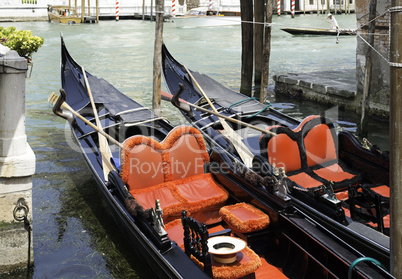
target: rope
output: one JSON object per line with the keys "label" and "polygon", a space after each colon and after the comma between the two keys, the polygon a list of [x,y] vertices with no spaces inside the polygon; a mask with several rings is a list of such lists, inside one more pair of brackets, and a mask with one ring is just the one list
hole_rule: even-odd
{"label": "rope", "polygon": [[381,14],[373,19],[367,22],[358,28],[357,29],[357,30],[361,30],[362,28],[362,27],[366,26],[372,22],[383,16],[387,14],[389,10],[387,10],[387,11],[382,14]]}
{"label": "rope", "polygon": [[251,100],[255,100],[258,98],[254,97],[250,97],[248,98],[247,98],[232,104],[228,107],[228,109],[232,107],[245,102]]}
{"label": "rope", "polygon": [[273,105],[268,102],[267,106],[262,109],[254,114],[247,117],[247,118],[251,118],[258,115],[267,109],[271,106]]}
{"label": "rope", "polygon": [[358,33],[357,32],[357,36],[364,42],[373,50],[382,58],[389,64],[390,63],[388,59],[383,56],[380,52],[371,45]]}
{"label": "rope", "polygon": [[[387,34],[369,33],[361,33],[357,32],[356,35],[367,45],[384,60],[385,60],[390,67],[396,67],[400,68],[402,67],[402,63],[400,63],[390,62],[390,53],[388,50],[388,58],[387,58],[383,55],[372,45],[365,40],[362,36],[363,35],[370,35],[381,36],[381,35],[385,36]],[[367,25],[381,17],[386,16],[384,15],[389,14],[389,24],[391,24],[391,13],[396,12],[402,12],[402,6],[395,6],[397,7],[392,7],[390,8],[385,12],[379,15],[373,19],[367,22],[358,28],[356,29],[361,31],[363,27]],[[388,35],[390,41],[391,39],[391,28],[389,28],[389,33]]]}
{"label": "rope", "polygon": [[[232,107],[242,103],[246,102],[250,100],[257,100],[257,98],[255,97],[250,97],[245,99],[244,99],[235,103],[231,104],[227,109],[230,109]],[[252,115],[245,117],[247,118],[251,118],[258,115],[264,111],[271,106],[273,105],[267,101],[267,103],[266,101],[267,106]]]}

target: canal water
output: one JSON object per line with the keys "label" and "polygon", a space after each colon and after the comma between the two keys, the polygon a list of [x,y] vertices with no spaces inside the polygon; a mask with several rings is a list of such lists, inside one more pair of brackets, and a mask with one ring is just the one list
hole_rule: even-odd
{"label": "canal water", "polygon": [[[45,37],[44,45],[33,56],[34,65],[31,78],[26,80],[26,125],[28,140],[36,155],[36,171],[33,182],[34,271],[30,276],[37,278],[152,278],[152,270],[135,257],[100,200],[95,187],[95,183],[81,155],[67,144],[70,133],[65,121],[54,115],[47,99],[52,92],[58,92],[60,85],[60,32],[64,35],[65,42],[73,57],[91,73],[107,80],[118,89],[145,106],[152,107],[152,67],[155,26],[153,22],[122,20],[118,21],[102,21],[98,24],[62,25],[43,22],[0,23],[5,27],[12,25],[18,28],[31,30],[34,35]],[[164,26],[164,41],[172,54],[189,68],[207,74],[226,86],[237,90],[240,84],[241,38],[240,26],[197,27],[190,21],[180,25],[168,21]],[[334,37],[294,37],[280,30],[283,26],[296,26],[325,27],[330,25],[322,20],[322,15],[298,15],[293,19],[287,15],[274,18],[270,75],[297,72],[355,69],[356,55],[356,37],[341,37],[338,45]],[[357,115],[307,102],[270,97],[270,101],[279,109],[299,119],[311,114],[323,114],[336,118],[340,128],[356,132]],[[388,150],[388,123],[371,121],[369,139]],[[163,114],[175,124],[186,123],[179,114],[169,103],[163,103]],[[336,16],[340,28],[355,28],[355,14]],[[25,278],[25,274],[19,274],[20,278]]]}

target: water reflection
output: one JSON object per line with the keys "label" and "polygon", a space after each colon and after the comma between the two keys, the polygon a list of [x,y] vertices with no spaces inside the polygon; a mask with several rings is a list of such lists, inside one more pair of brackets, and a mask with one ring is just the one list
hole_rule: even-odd
{"label": "water reflection", "polygon": [[[152,278],[152,273],[142,267],[118,231],[114,222],[102,205],[90,173],[80,154],[72,150],[67,143],[65,122],[53,115],[47,99],[51,92],[58,92],[60,85],[60,31],[64,34],[65,41],[73,57],[91,73],[107,80],[121,91],[145,106],[152,107],[152,69],[154,34],[154,22],[122,21],[102,21],[98,24],[60,25],[44,22],[1,23],[6,27],[12,25],[20,29],[30,29],[34,35],[45,37],[44,45],[33,56],[34,67],[31,79],[27,79],[26,88],[27,95],[26,124],[28,139],[36,155],[37,161],[33,185],[34,246],[35,262],[34,278],[73,278],[77,277],[116,278]],[[166,22],[164,29],[164,40],[172,54],[190,68],[209,75],[226,86],[238,91],[240,82],[241,40],[240,26],[192,28],[178,28]],[[280,26],[312,26],[323,23],[317,15],[299,15],[293,20],[288,16],[274,17],[274,26],[272,34],[272,52],[270,70],[271,75],[284,73],[350,69],[355,67],[356,37],[340,38],[340,43],[336,45],[334,37],[294,37],[280,30]],[[312,103],[286,99],[278,97],[269,99],[275,107],[296,118],[301,119],[310,114],[325,114],[330,108]],[[379,144],[383,150],[388,148],[388,124],[372,121],[370,125],[370,141]],[[338,111],[338,125],[343,129],[355,132],[358,119],[353,113]],[[174,124],[186,123],[181,115],[169,103],[162,103],[163,115]],[[355,28],[355,15],[336,16],[342,28]]]}

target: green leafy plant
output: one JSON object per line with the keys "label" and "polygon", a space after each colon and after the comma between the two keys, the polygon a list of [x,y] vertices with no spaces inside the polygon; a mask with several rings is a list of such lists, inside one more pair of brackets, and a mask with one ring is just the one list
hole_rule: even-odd
{"label": "green leafy plant", "polygon": [[30,59],[33,53],[38,51],[39,47],[41,47],[45,40],[41,37],[33,36],[30,30],[16,30],[16,28],[12,26],[5,28],[0,26],[0,43],[8,47],[12,50],[14,50],[22,57]]}

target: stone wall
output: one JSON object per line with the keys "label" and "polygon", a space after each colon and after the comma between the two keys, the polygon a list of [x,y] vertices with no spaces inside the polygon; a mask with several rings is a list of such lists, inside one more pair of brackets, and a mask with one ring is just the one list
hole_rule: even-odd
{"label": "stone wall", "polygon": [[[384,118],[388,117],[389,111],[390,87],[390,71],[388,63],[389,43],[389,14],[387,11],[391,4],[391,0],[377,0],[377,11],[376,16],[378,17],[375,21],[376,28],[375,32],[374,49],[372,52],[372,75],[370,95],[370,113]],[[357,42],[356,57],[357,97],[355,98],[361,98],[364,88],[364,80],[366,60],[366,54],[369,46],[358,36]],[[366,42],[368,38],[369,1],[365,0],[356,0],[356,10],[357,26],[360,30],[359,34]]]}

